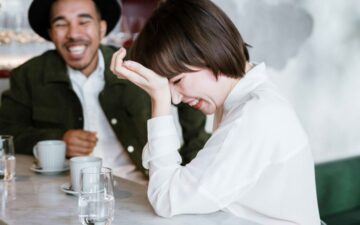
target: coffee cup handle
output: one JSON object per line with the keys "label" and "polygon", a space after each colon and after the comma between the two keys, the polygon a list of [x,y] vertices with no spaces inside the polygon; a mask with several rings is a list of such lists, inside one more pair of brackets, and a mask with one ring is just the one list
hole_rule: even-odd
{"label": "coffee cup handle", "polygon": [[34,155],[37,160],[38,158],[37,149],[38,149],[36,144],[33,148],[33,155]]}

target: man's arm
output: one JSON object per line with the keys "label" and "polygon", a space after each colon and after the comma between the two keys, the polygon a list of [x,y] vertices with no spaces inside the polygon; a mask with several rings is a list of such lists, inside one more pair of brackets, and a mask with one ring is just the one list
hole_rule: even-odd
{"label": "man's arm", "polygon": [[0,133],[14,136],[14,141],[15,149],[16,153],[32,154],[32,148],[39,140],[54,139],[61,139],[65,131],[60,128],[38,129],[32,126],[31,121],[31,110],[23,104],[12,98],[11,91],[8,91],[3,94],[2,99],[0,110]]}
{"label": "man's arm", "polygon": [[15,147],[16,153],[32,154],[32,148],[38,140],[53,139],[62,139],[65,130],[59,127],[54,127],[46,129],[39,129],[34,127],[32,121],[32,117],[31,94],[27,83],[24,76],[20,76],[13,72],[10,79],[10,90],[5,91],[2,96],[0,111],[0,133],[14,136]]}

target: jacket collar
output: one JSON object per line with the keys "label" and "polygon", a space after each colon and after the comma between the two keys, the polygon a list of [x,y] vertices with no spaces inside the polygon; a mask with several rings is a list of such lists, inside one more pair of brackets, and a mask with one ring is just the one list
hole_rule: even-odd
{"label": "jacket collar", "polygon": [[[46,83],[61,82],[71,84],[64,60],[59,55],[56,50],[52,50],[44,53],[46,59],[44,67],[45,74],[44,76],[44,80]],[[104,77],[106,85],[109,86],[128,82],[126,80],[118,79],[110,70],[111,57],[116,50],[115,48],[101,45],[100,49],[103,55],[105,64]]]}
{"label": "jacket collar", "polygon": [[67,72],[64,60],[60,57],[56,50],[51,50],[44,53],[43,56],[45,58],[44,71],[44,83],[62,82],[69,83],[70,85],[70,80],[68,74],[67,76]]}

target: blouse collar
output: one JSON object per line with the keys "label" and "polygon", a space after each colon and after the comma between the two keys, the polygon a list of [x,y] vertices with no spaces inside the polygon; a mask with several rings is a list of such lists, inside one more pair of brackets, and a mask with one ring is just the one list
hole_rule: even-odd
{"label": "blouse collar", "polygon": [[227,97],[224,103],[224,112],[230,110],[234,104],[238,104],[246,101],[249,94],[261,84],[265,82],[268,79],[266,73],[266,67],[265,63],[260,63],[248,71],[239,81],[234,87],[231,91],[229,95]]}

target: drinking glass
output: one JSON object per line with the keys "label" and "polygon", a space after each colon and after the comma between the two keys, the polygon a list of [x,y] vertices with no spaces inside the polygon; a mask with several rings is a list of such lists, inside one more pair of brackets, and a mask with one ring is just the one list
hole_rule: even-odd
{"label": "drinking glass", "polygon": [[103,167],[102,168],[96,167],[88,167],[81,170],[80,181],[80,189],[78,202],[79,210],[79,219],[83,225],[110,225],[113,220],[114,216],[114,203],[115,203],[113,191],[113,180],[111,170],[112,169]]}
{"label": "drinking glass", "polygon": [[6,181],[9,181],[15,178],[15,173],[16,161],[15,154],[14,150],[13,137],[9,135],[0,135],[0,178],[2,178]]}

